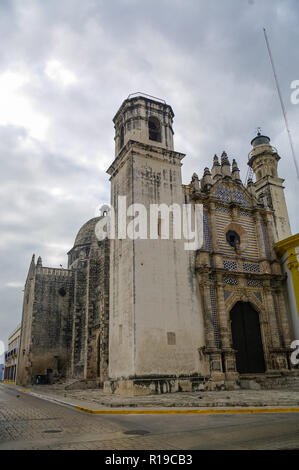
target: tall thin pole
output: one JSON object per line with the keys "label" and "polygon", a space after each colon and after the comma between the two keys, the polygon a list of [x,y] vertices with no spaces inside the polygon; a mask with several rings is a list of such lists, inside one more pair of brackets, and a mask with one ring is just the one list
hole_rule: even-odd
{"label": "tall thin pole", "polygon": [[298,164],[296,158],[294,147],[289,127],[285,108],[281,93],[277,75],[269,43],[265,27],[263,29],[266,43],[271,63],[277,89],[281,106],[285,122],[285,124],[288,136],[292,154],[294,163],[296,169],[297,177],[299,180],[299,171]]}

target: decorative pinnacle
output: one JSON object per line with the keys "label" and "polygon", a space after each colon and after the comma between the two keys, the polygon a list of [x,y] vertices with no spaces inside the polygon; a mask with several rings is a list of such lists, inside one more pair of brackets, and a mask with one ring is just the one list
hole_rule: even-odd
{"label": "decorative pinnacle", "polygon": [[213,158],[213,166],[220,165],[219,160],[217,155],[215,154]]}
{"label": "decorative pinnacle", "polygon": [[211,175],[211,173],[208,167],[207,166],[204,170],[204,172],[203,176],[210,175]]}
{"label": "decorative pinnacle", "polygon": [[221,163],[224,164],[228,164],[228,165],[230,164],[228,159],[227,154],[225,151],[223,151],[221,157]]}
{"label": "decorative pinnacle", "polygon": [[239,171],[238,165],[235,159],[233,159],[232,164],[232,171]]}

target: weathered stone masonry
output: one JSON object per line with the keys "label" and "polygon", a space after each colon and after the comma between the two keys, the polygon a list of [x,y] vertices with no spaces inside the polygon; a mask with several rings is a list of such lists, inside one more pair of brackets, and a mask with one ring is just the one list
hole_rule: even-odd
{"label": "weathered stone masonry", "polygon": [[74,246],[68,254],[69,260],[68,269],[63,269],[43,267],[40,257],[36,265],[33,256],[25,286],[23,307],[21,340],[18,375],[18,383],[25,385],[38,382],[49,382],[69,377],[80,379],[89,379],[100,384],[107,378],[108,357],[109,307],[109,244],[108,239],[100,242],[95,237],[95,225],[99,218],[95,218],[85,224],[80,230],[76,238]]}

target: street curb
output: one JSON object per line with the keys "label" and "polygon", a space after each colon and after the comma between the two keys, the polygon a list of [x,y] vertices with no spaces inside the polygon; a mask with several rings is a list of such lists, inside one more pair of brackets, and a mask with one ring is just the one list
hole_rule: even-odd
{"label": "street curb", "polygon": [[46,401],[54,402],[62,405],[69,406],[73,408],[75,408],[77,405],[61,400],[34,392],[31,391],[31,389],[25,389],[15,384],[7,384],[7,383],[4,385],[13,385],[13,388],[17,389],[15,390],[21,393],[25,393],[28,395],[34,396],[34,397],[42,399]]}
{"label": "street curb", "polygon": [[229,409],[189,409],[183,410],[179,409],[165,410],[143,410],[139,409],[135,410],[95,410],[78,406],[75,406],[76,409],[87,413],[94,414],[121,414],[126,415],[139,414],[143,415],[148,414],[209,414],[237,414],[260,413],[282,413],[299,412],[299,408],[259,408]]}
{"label": "street curb", "polygon": [[61,405],[70,407],[79,411],[91,414],[106,415],[151,415],[172,415],[176,414],[193,415],[231,414],[242,414],[265,413],[299,413],[299,407],[261,407],[253,408],[255,407],[233,408],[213,409],[209,408],[205,409],[179,409],[175,408],[169,409],[129,409],[131,410],[123,409],[110,409],[96,410],[81,406],[48,396],[36,393],[26,389],[19,389],[19,391],[43,400],[56,403]]}
{"label": "street curb", "polygon": [[44,400],[64,405],[89,414],[114,415],[140,415],[153,414],[155,415],[184,414],[190,415],[195,414],[239,414],[262,413],[288,413],[292,412],[299,413],[299,408],[265,408],[235,408],[213,409],[178,409],[174,408],[172,409],[135,409],[125,410],[117,409],[97,410],[88,408],[60,400],[47,396],[38,394],[34,392],[24,392],[28,394]]}
{"label": "street curb", "polygon": [[78,406],[76,405],[68,402],[44,395],[29,391],[25,390],[21,390],[21,392],[25,393],[31,396],[42,399],[46,401],[53,402],[61,405],[68,406],[72,408],[76,408]]}

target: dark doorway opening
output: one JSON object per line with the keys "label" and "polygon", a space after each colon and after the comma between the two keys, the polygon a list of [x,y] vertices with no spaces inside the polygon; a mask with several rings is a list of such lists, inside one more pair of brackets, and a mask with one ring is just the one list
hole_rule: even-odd
{"label": "dark doorway opening", "polygon": [[159,120],[155,117],[150,117],[148,122],[149,134],[149,139],[154,141],[161,142],[161,128]]}
{"label": "dark doorway opening", "polygon": [[249,302],[237,302],[230,312],[231,326],[233,343],[233,347],[236,351],[236,361],[237,371],[242,374],[247,373],[265,373],[265,365],[263,348],[258,314]]}

